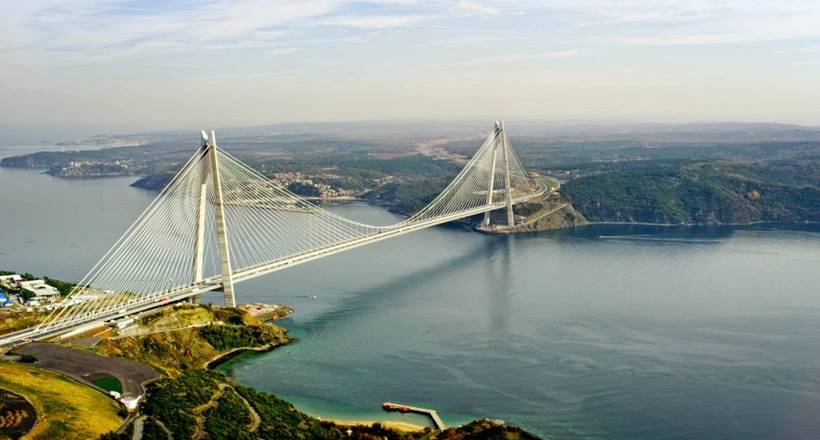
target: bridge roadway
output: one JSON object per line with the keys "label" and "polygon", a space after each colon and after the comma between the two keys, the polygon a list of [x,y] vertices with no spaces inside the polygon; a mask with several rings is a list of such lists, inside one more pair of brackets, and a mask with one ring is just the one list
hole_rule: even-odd
{"label": "bridge roadway", "polygon": [[[121,304],[101,308],[95,312],[68,319],[57,319],[52,323],[2,335],[0,335],[0,346],[11,346],[22,343],[54,337],[80,327],[96,323],[101,325],[108,321],[180,301],[202,293],[219,290],[222,286],[222,275],[217,275],[198,282],[151,294],[142,295],[141,299],[130,303],[125,307]],[[339,243],[254,266],[235,270],[233,274],[233,282],[245,281],[274,272],[362,246],[430,227],[504,208],[507,204],[503,200],[492,204],[415,223],[409,222],[405,225],[377,232],[352,240]],[[542,185],[537,192],[513,198],[513,204],[521,203],[544,195],[553,193],[556,189],[549,189],[546,185]]]}

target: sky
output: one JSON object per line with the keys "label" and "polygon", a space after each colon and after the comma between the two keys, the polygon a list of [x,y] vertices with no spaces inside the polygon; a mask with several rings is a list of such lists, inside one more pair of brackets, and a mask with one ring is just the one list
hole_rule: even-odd
{"label": "sky", "polygon": [[183,1],[117,0],[24,0],[5,3],[0,18],[0,138],[15,139],[220,126],[244,126],[284,122],[419,119],[497,119],[682,122],[689,121],[771,121],[820,125],[820,1],[698,0],[651,1],[583,0],[528,1],[510,0],[396,0],[374,1],[318,0],[187,0]]}

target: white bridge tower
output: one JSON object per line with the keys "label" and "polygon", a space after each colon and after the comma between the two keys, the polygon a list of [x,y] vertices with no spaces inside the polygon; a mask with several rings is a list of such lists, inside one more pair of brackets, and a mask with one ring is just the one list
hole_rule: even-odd
{"label": "white bridge tower", "polygon": [[[202,131],[201,146],[203,154],[207,156],[207,161],[203,160],[201,164],[204,168],[209,166],[214,190],[213,195],[214,217],[217,241],[220,258],[220,268],[222,279],[222,287],[225,305],[231,307],[236,306],[231,259],[224,210],[224,205],[218,156],[214,130],[209,136],[206,132]],[[207,196],[207,173],[202,172],[203,180],[201,187],[197,216],[196,235],[194,248],[193,279],[195,285],[203,281],[203,271],[205,223]],[[199,302],[201,297],[197,294],[192,297],[192,302]]]}
{"label": "white bridge tower", "polygon": [[[513,201],[511,188],[510,167],[510,162],[509,144],[503,122],[495,121],[494,142],[492,157],[491,167],[489,175],[489,189],[487,197],[487,205],[493,205],[493,197],[495,190],[495,176],[497,169],[498,149],[501,148],[502,152],[502,159],[504,163],[504,190],[506,209],[507,227],[515,226],[514,220]],[[484,227],[489,226],[491,221],[491,210],[484,213],[484,218],[482,223]]]}

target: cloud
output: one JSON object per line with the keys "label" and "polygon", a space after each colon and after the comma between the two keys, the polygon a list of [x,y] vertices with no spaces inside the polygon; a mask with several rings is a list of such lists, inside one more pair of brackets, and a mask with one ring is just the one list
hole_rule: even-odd
{"label": "cloud", "polygon": [[[293,47],[291,40],[303,38],[309,28],[324,28],[315,32],[315,38],[336,42],[347,41],[356,36],[353,32],[392,29],[411,26],[434,17],[430,12],[436,10],[428,4],[421,4],[414,0],[389,0],[385,2],[363,2],[356,0],[203,0],[180,6],[172,3],[144,4],[136,0],[65,0],[62,4],[56,0],[33,0],[0,17],[0,54],[13,51],[30,54],[50,53],[54,58],[98,61],[109,58],[170,54],[186,51],[209,52],[235,49],[274,48]],[[349,31],[341,36],[337,31]]]}
{"label": "cloud", "polygon": [[[774,4],[760,0],[710,2],[701,0],[614,1],[604,0],[552,0],[543,2],[480,0],[461,0],[453,4],[438,0],[276,0],[202,0],[182,5],[164,2],[147,4],[134,0],[29,0],[0,15],[0,54],[13,51],[71,57],[79,62],[84,58],[98,60],[112,57],[169,54],[187,50],[206,52],[240,49],[293,47],[299,44],[291,40],[306,37],[307,29],[316,28],[313,38],[331,42],[347,41],[371,31],[409,28],[421,34],[428,31],[419,29],[419,25],[433,22],[441,30],[453,25],[453,13],[474,17],[487,18],[501,14],[500,5],[507,5],[518,30],[528,29],[535,38],[546,29],[560,33],[563,42],[580,49],[601,44],[633,47],[734,44],[819,37],[820,5]],[[441,35],[435,43],[455,42],[466,35],[510,42],[520,37],[510,29],[495,29],[479,22],[472,27]]]}
{"label": "cloud", "polygon": [[65,4],[54,4],[36,1],[13,14],[0,18],[0,52],[14,50],[43,50],[55,52],[82,54],[97,54],[102,52],[112,55],[123,53],[130,55],[142,48],[156,54],[166,48],[173,51],[187,47],[198,50],[212,48],[249,47],[280,44],[284,31],[315,22],[323,17],[341,13],[350,0],[279,0],[272,2],[261,0],[203,0],[183,7],[160,3],[148,7],[122,0],[71,0]]}
{"label": "cloud", "polygon": [[419,15],[341,15],[319,21],[319,25],[348,27],[360,29],[383,29],[403,27],[409,26],[418,23],[426,17]]}
{"label": "cloud", "polygon": [[497,15],[500,12],[497,8],[480,4],[472,1],[463,0],[456,3],[455,10],[464,15],[475,16],[486,18]]}
{"label": "cloud", "polygon": [[[8,121],[63,119],[84,114],[87,120],[106,119],[120,104],[112,96],[145,101],[139,117],[158,122],[156,108],[168,108],[187,117],[209,117],[221,111],[209,106],[207,114],[187,105],[200,98],[203,83],[211,94],[223,97],[226,107],[220,116],[234,121],[253,114],[246,107],[258,94],[304,109],[302,113],[282,113],[287,117],[339,117],[351,107],[347,96],[366,97],[356,103],[364,115],[382,115],[383,109],[413,107],[394,104],[403,99],[422,101],[433,95],[439,111],[440,95],[453,96],[452,109],[469,113],[477,106],[464,104],[485,96],[486,86],[502,83],[517,91],[509,95],[512,104],[532,99],[541,90],[557,90],[556,84],[565,84],[568,98],[587,93],[587,78],[599,79],[619,91],[633,82],[640,91],[647,71],[675,72],[654,81],[657,88],[668,79],[670,84],[690,81],[694,93],[712,86],[716,78],[745,79],[746,83],[726,81],[738,91],[791,90],[807,108],[816,109],[820,88],[814,86],[820,67],[814,60],[820,46],[820,2],[753,0],[189,0],[174,2],[134,0],[20,0],[0,14],[0,64],[0,119]],[[708,68],[717,73],[695,85],[694,72]],[[74,101],[99,103],[77,111]],[[779,84],[777,88],[755,86],[759,80]],[[589,98],[590,107],[611,104]],[[417,111],[426,112],[432,107],[426,101]]]}

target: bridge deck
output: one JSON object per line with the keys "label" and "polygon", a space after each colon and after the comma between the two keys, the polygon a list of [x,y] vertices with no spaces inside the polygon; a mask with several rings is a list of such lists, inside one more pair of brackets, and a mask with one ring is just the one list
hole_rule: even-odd
{"label": "bridge deck", "polygon": [[[121,305],[113,305],[99,309],[90,314],[52,322],[41,327],[36,327],[0,336],[0,346],[7,346],[55,336],[85,324],[115,319],[185,299],[195,295],[220,289],[222,285],[221,274],[191,285],[179,286],[170,290],[142,296],[138,301],[134,301],[125,308]],[[502,201],[493,204],[417,223],[412,223],[345,242],[338,243],[257,266],[235,270],[232,276],[235,282],[247,280],[365,245],[441,224],[481,214],[505,207]],[[549,191],[545,186],[535,193],[516,198],[513,203],[519,203],[543,195]]]}
{"label": "bridge deck", "polygon": [[[495,128],[465,167],[436,198],[410,218],[393,226],[373,226],[346,219],[308,203],[303,199],[269,182],[267,178],[216,147],[212,137],[203,136],[203,144],[136,221],[73,290],[70,297],[42,323],[28,329],[0,336],[0,347],[62,334],[84,325],[115,319],[182,300],[205,292],[224,289],[228,305],[233,301],[233,284],[348,250],[437,225],[505,208],[510,218],[513,205],[553,192],[546,185],[534,186],[511,149],[502,124],[496,123]],[[221,270],[212,270],[207,278],[203,278],[204,242],[206,235],[218,253]],[[222,212],[228,208],[237,236],[231,239],[238,244],[230,248]],[[497,172],[501,172],[505,185],[503,191],[495,186]],[[282,214],[294,210],[312,217],[305,219]],[[187,240],[194,240],[193,253],[184,245]],[[522,185],[511,185],[511,174],[517,177]],[[214,234],[206,234],[209,225]]]}

